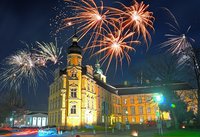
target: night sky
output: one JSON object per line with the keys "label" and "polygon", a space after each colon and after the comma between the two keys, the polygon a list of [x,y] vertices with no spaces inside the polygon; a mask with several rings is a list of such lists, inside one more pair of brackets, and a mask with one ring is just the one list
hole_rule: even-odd
{"label": "night sky", "polygon": [[[61,7],[62,1],[52,0],[1,0],[0,3],[0,60],[1,62],[8,56],[12,54],[17,50],[26,48],[21,42],[22,41],[32,45],[36,41],[43,41],[47,42],[54,41],[54,37],[50,34],[54,28],[50,25],[55,17],[57,13],[54,9],[56,7]],[[159,49],[159,44],[165,40],[164,34],[168,32],[166,24],[170,19],[170,18],[161,7],[166,7],[174,14],[178,21],[182,29],[185,30],[191,25],[191,29],[188,35],[197,41],[192,45],[197,47],[200,43],[200,1],[198,0],[144,0],[144,3],[150,5],[149,10],[153,11],[155,19],[154,25],[155,31],[152,35],[152,43],[150,48],[147,53],[144,45],[136,51],[138,52],[131,54],[132,61],[128,67],[126,60],[123,64],[123,72],[119,67],[116,73],[115,68],[112,64],[107,74],[107,81],[113,85],[123,83],[124,80],[132,81],[134,80],[131,70],[132,67],[145,60],[146,54],[151,55],[162,54]],[[37,89],[35,95],[32,91],[28,91],[26,88],[22,88],[24,97],[26,97],[27,103],[30,109],[39,110],[47,110],[48,85],[52,82],[52,77],[47,80],[38,82],[40,83]],[[65,50],[70,45],[69,42],[64,42],[69,36],[73,34],[73,30],[68,30],[64,36],[62,36],[67,38],[59,42],[60,46],[63,46]],[[84,58],[84,64],[88,64],[93,65],[95,59],[92,60],[86,59],[88,55],[86,54]],[[104,4],[110,6],[116,5],[114,0],[104,0]],[[133,0],[118,0],[127,5],[131,4]],[[52,72],[55,68],[52,66],[49,67]],[[63,67],[65,64],[65,55],[63,59]],[[85,42],[80,42],[80,45],[83,46]],[[103,66],[103,70],[105,70],[106,66]],[[69,10],[65,12],[71,12]]]}

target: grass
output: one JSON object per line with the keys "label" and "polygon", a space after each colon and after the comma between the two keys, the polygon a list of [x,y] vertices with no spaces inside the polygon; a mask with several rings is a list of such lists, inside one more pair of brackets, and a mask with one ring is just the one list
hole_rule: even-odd
{"label": "grass", "polygon": [[154,136],[157,137],[200,137],[200,130],[170,130],[172,131],[167,131],[167,132],[166,134],[165,132],[163,136],[157,135]]}
{"label": "grass", "polygon": [[[105,127],[101,126],[94,126],[95,131],[105,131]],[[77,131],[84,132],[93,132],[93,129],[82,128]],[[107,131],[111,131],[112,129],[112,127],[108,127],[107,130]]]}

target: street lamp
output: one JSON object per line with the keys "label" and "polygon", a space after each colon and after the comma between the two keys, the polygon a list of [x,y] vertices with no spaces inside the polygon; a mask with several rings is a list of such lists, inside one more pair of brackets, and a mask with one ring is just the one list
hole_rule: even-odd
{"label": "street lamp", "polygon": [[[162,125],[162,121],[161,116],[162,114],[159,107],[158,113],[158,117],[159,117],[157,125],[159,132],[162,136],[163,132],[163,130],[162,127],[163,129]],[[154,93],[153,99],[157,104],[158,102],[158,105],[163,103],[164,101],[164,99],[163,94],[160,94],[156,93],[155,95]]]}
{"label": "street lamp", "polygon": [[157,94],[154,94],[153,98],[156,103],[161,104],[164,102],[164,98],[162,94],[155,93]]}

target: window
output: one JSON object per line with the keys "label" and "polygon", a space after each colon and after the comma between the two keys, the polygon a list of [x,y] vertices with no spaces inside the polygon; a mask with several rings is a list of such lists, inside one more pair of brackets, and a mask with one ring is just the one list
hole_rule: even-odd
{"label": "window", "polygon": [[151,97],[149,96],[146,97],[146,102],[150,102],[151,101]]}
{"label": "window", "polygon": [[143,123],[144,122],[144,118],[142,117],[140,117],[140,122]]}
{"label": "window", "polygon": [[147,109],[147,113],[151,113],[151,108],[149,106]]}
{"label": "window", "polygon": [[154,110],[155,113],[157,113],[158,109],[158,107],[155,107]]}
{"label": "window", "polygon": [[139,106],[139,114],[143,114],[143,106]]}
{"label": "window", "polygon": [[71,108],[71,114],[76,114],[76,105],[72,105]]}
{"label": "window", "polygon": [[151,121],[152,120],[151,116],[148,116],[148,121]]}
{"label": "window", "polygon": [[70,77],[74,78],[77,78],[77,72],[76,71],[72,71],[72,76]]}
{"label": "window", "polygon": [[58,112],[58,122],[59,124],[61,120],[60,113],[61,112]]}
{"label": "window", "polygon": [[94,92],[94,86],[92,84],[92,92]]}
{"label": "window", "polygon": [[124,99],[124,104],[127,104],[127,99]]}
{"label": "window", "polygon": [[90,92],[90,84],[88,80],[87,88]]}
{"label": "window", "polygon": [[133,123],[137,122],[136,121],[135,117],[133,117],[132,120]]}
{"label": "window", "polygon": [[142,97],[138,97],[138,103],[142,103]]}
{"label": "window", "polygon": [[126,115],[127,115],[127,111],[128,113],[127,108],[128,107],[124,107],[123,110],[123,114]]}
{"label": "window", "polygon": [[131,114],[134,115],[135,113],[135,107],[133,105],[131,108]]}
{"label": "window", "polygon": [[87,99],[87,108],[90,108],[90,98],[88,94]]}
{"label": "window", "polygon": [[102,123],[104,123],[104,116],[102,116]]}
{"label": "window", "polygon": [[94,101],[92,97],[92,104],[91,102],[92,108],[93,109],[94,109],[94,105],[93,101]]}
{"label": "window", "polygon": [[134,98],[132,96],[130,99],[130,103],[133,104],[134,104]]}
{"label": "window", "polygon": [[77,89],[71,89],[71,96],[72,98],[76,98],[77,96]]}

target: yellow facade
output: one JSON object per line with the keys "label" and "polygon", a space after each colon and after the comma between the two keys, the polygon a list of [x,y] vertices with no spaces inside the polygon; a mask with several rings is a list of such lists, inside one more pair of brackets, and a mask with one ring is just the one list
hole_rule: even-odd
{"label": "yellow facade", "polygon": [[[82,57],[77,46],[77,41],[73,41],[73,45],[68,50],[70,51],[67,56],[67,67],[64,69],[56,69],[55,74],[54,82],[50,85],[50,89],[48,101],[48,121],[49,125],[53,125],[70,128],[73,127],[78,127],[86,125],[92,125],[101,124],[105,123],[106,119],[110,125],[114,124],[118,122],[126,123],[127,121],[132,124],[137,123],[142,123],[148,120],[156,120],[157,118],[156,114],[159,110],[158,105],[149,100],[153,97],[153,93],[142,94],[138,94],[118,95],[118,89],[106,83],[106,76],[102,72],[98,63],[95,66],[95,70],[93,70],[93,67],[88,65],[82,67]],[[103,105],[105,101],[107,104],[107,111],[105,115]],[[165,119],[168,119],[169,117],[165,115]]]}

